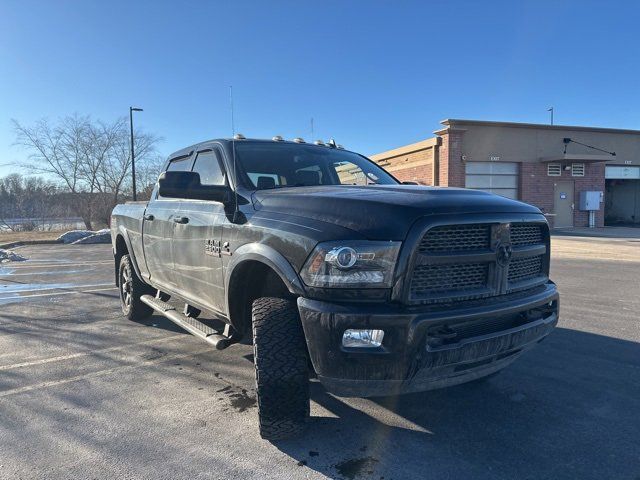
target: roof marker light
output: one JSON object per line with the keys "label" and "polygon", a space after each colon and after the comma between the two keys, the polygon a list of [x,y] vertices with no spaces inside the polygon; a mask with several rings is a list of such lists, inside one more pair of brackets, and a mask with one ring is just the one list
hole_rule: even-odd
{"label": "roof marker light", "polygon": [[325,145],[323,141],[321,140],[317,140],[313,143],[316,145],[323,146]]}
{"label": "roof marker light", "polygon": [[244,134],[239,133],[238,133],[233,136],[234,140],[243,140],[247,138],[243,135]]}
{"label": "roof marker light", "polygon": [[279,135],[277,135],[271,138],[273,139],[271,140],[280,142],[284,141],[283,137]]}
{"label": "roof marker light", "polygon": [[296,143],[305,143],[304,139],[300,137],[297,137],[292,140]]}

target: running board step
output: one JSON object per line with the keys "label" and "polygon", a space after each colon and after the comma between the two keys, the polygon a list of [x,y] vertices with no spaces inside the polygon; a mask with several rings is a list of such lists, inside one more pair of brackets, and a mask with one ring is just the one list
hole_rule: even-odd
{"label": "running board step", "polygon": [[141,295],[140,300],[171,321],[184,329],[193,335],[211,344],[218,350],[223,350],[232,344],[237,342],[233,335],[228,336],[222,334],[218,331],[195,319],[178,312],[174,306],[158,298],[151,295]]}

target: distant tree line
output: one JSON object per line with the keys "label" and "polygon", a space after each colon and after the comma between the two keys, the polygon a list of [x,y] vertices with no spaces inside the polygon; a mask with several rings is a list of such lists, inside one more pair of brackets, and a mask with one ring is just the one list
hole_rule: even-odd
{"label": "distant tree line", "polygon": [[73,216],[70,204],[64,205],[60,198],[61,193],[54,183],[35,177],[24,177],[20,174],[14,173],[0,179],[0,228],[12,230],[33,230],[44,224],[45,220],[52,217],[65,218]]}
{"label": "distant tree line", "polygon": [[[121,118],[111,123],[94,120],[87,116],[72,115],[51,124],[46,118],[28,127],[13,119],[17,144],[29,152],[28,162],[17,165],[31,175],[26,177],[14,174],[0,180],[0,223],[11,218],[39,218],[43,216],[80,217],[89,230],[96,224],[104,225],[109,223],[110,213],[115,205],[129,199],[132,194],[130,136],[127,119]],[[147,198],[157,178],[162,160],[156,149],[161,138],[147,132],[135,131],[135,142],[136,176],[139,200]]]}

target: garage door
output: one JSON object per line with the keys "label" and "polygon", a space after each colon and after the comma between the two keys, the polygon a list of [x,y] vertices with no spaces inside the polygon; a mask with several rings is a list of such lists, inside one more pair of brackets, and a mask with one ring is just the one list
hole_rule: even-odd
{"label": "garage door", "polygon": [[467,188],[478,189],[515,199],[518,199],[518,163],[504,162],[466,162],[466,175],[465,184]]}

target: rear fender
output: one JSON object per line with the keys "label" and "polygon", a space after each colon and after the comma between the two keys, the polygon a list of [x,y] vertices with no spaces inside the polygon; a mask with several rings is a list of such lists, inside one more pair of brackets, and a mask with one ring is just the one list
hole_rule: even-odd
{"label": "rear fender", "polygon": [[[115,245],[117,245],[117,238],[122,237],[124,241],[126,246],[127,252],[131,260],[135,272],[139,279],[143,278],[140,271],[137,260],[134,253],[128,233],[128,232],[124,226],[118,226],[117,231],[116,238],[113,249],[114,253],[114,258],[117,258],[117,253]],[[116,261],[115,270],[116,268],[116,285],[118,282],[118,277],[117,273],[119,268],[119,266]]]}

